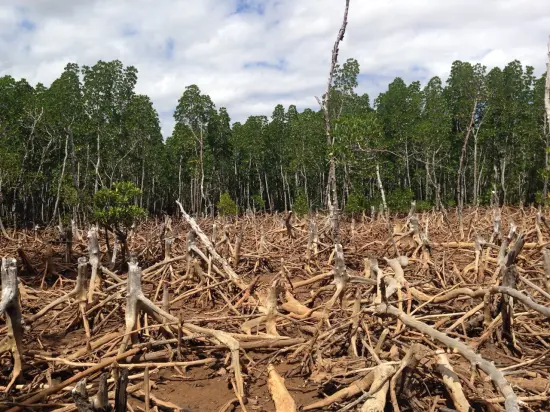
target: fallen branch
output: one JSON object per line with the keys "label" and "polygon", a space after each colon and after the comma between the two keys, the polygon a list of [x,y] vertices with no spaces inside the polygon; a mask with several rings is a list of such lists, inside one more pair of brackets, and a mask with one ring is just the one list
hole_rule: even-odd
{"label": "fallen branch", "polygon": [[294,400],[286,388],[284,383],[284,379],[278,374],[274,367],[270,364],[267,369],[268,371],[268,385],[269,391],[275,404],[275,408],[277,412],[296,412],[297,410],[296,405]]}
{"label": "fallen branch", "polygon": [[473,367],[481,369],[487,374],[497,387],[505,399],[505,407],[507,412],[519,412],[519,408],[517,398],[512,388],[505,378],[502,372],[493,363],[484,359],[465,344],[454,339],[424,323],[417,320],[394,307],[386,303],[378,304],[375,310],[375,314],[379,316],[389,315],[400,320],[407,326],[427,335],[459,353],[472,364]]}

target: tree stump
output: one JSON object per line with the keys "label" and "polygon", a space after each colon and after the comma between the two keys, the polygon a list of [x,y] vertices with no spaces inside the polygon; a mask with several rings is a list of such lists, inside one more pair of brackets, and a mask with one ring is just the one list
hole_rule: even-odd
{"label": "tree stump", "polygon": [[8,347],[12,354],[14,367],[13,365],[12,377],[7,387],[6,391],[8,391],[20,376],[22,369],[22,340],[23,334],[21,309],[19,301],[19,295],[16,259],[12,258],[3,258],[1,268],[2,296],[0,303],[0,315],[6,312],[8,332]]}

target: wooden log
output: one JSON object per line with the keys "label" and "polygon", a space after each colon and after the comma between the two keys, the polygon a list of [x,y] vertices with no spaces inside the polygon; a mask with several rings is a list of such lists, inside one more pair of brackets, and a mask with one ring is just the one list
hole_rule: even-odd
{"label": "wooden log", "polygon": [[361,412],[383,412],[385,409],[387,395],[390,384],[390,378],[396,370],[392,365],[384,364],[380,364],[374,370],[374,380],[371,386],[371,390],[370,391],[372,394],[361,407]]}
{"label": "wooden log", "polygon": [[284,383],[284,379],[278,374],[273,365],[269,364],[267,369],[268,371],[268,388],[274,402],[276,411],[279,412],[296,412],[297,410],[296,404],[294,400],[286,388]]}
{"label": "wooden log", "polygon": [[88,303],[92,303],[95,290],[99,287],[98,276],[98,270],[100,265],[99,256],[99,249],[98,234],[96,226],[92,226],[87,235],[88,239],[88,245],[89,261],[91,268],[91,272],[90,281],[88,289]]}

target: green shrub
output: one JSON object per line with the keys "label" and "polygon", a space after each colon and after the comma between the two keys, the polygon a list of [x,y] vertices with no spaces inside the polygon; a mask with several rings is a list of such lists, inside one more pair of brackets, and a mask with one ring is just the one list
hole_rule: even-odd
{"label": "green shrub", "polygon": [[299,191],[294,201],[293,208],[292,208],[294,213],[298,216],[303,216],[307,214],[308,214],[309,208],[308,202],[304,192],[303,191]]}
{"label": "green shrub", "polygon": [[544,192],[542,191],[537,191],[535,194],[535,200],[536,204],[541,205],[548,205],[550,202],[550,198],[549,200],[550,195],[548,195],[545,199],[544,194]]}
{"label": "green shrub", "polygon": [[433,205],[430,201],[422,200],[421,200],[416,202],[416,211],[421,213],[424,212],[430,211],[433,207]]}
{"label": "green shrub", "polygon": [[251,197],[253,203],[256,210],[264,210],[265,208],[265,202],[259,193]]}
{"label": "green shrub", "polygon": [[414,196],[412,189],[405,189],[399,188],[392,191],[387,198],[387,205],[391,212],[404,213],[409,211],[411,202]]}
{"label": "green shrub", "polygon": [[226,192],[221,195],[218,203],[217,204],[218,211],[221,216],[225,216],[236,215],[238,212],[238,208],[235,202],[230,197],[229,193]]}
{"label": "green shrub", "polygon": [[452,198],[447,198],[443,203],[443,205],[447,208],[453,208],[457,206],[456,199]]}
{"label": "green shrub", "polygon": [[133,204],[135,198],[141,194],[140,189],[130,182],[116,182],[112,189],[104,188],[96,192],[93,199],[94,208],[93,211],[93,217],[98,223],[105,227],[119,231],[123,231],[123,228],[128,228],[136,221],[146,216],[146,211],[142,208]]}
{"label": "green shrub", "polygon": [[355,214],[360,213],[365,209],[366,201],[365,197],[359,194],[351,193],[348,198],[343,212],[350,214]]}

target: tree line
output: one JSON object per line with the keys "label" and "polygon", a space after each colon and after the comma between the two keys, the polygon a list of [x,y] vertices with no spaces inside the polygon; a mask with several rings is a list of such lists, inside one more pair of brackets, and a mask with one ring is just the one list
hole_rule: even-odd
{"label": "tree line", "polygon": [[544,108],[545,76],[537,77],[533,68],[514,60],[503,68],[488,69],[481,65],[455,60],[446,82],[435,76],[423,86],[418,80],[408,84],[398,77],[372,103],[368,94],[358,94],[359,63],[353,58],[335,67],[330,92],[329,117],[334,143],[327,146],[323,111],[277,105],[270,116],[251,116],[244,122],[232,122],[225,107],[219,107],[194,84],[185,88],[174,112],[175,126],[171,135],[163,140],[157,112],[148,96],[135,93],[138,70],[119,61],[99,61],[91,67],[69,63],[61,74],[49,87],[6,76],[0,78],[0,217],[5,224],[48,223],[63,219],[88,220],[96,193],[119,182],[130,182],[138,188],[132,202],[152,214],[174,213],[177,198],[193,214],[210,214],[218,212],[220,198],[234,201],[239,210],[271,211],[294,210],[301,213],[326,207],[329,157],[335,160],[340,209],[351,213],[380,206],[381,195],[376,173],[378,167],[390,210],[406,209],[411,199],[416,199],[418,207],[478,205],[496,201],[502,204],[544,202],[548,197],[550,135]]}

